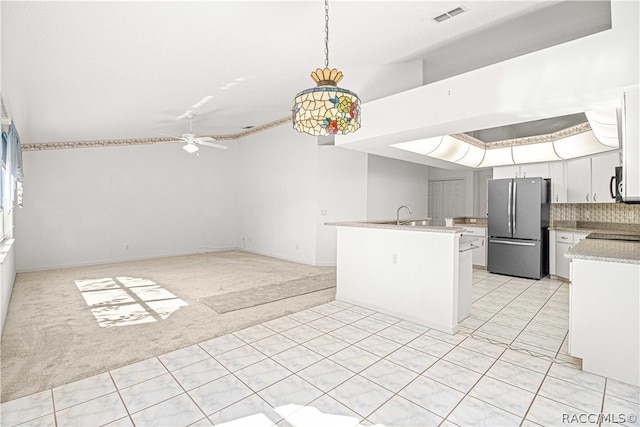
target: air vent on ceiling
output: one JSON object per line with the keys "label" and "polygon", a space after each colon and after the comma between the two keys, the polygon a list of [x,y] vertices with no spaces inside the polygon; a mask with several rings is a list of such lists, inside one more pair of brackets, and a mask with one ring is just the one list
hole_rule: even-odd
{"label": "air vent on ceiling", "polygon": [[465,9],[461,7],[457,7],[447,12],[437,16],[432,19],[436,22],[439,23],[462,13],[466,12],[466,9]]}

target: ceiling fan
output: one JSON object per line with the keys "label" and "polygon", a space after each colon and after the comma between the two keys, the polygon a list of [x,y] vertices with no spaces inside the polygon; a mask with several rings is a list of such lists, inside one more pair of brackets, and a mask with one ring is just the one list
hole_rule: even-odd
{"label": "ceiling fan", "polygon": [[199,149],[198,145],[206,146],[225,150],[229,148],[226,146],[214,143],[215,139],[207,136],[199,137],[193,133],[192,128],[192,120],[195,116],[191,113],[186,116],[189,120],[189,132],[177,137],[175,142],[185,142],[183,149],[190,153],[196,153]]}

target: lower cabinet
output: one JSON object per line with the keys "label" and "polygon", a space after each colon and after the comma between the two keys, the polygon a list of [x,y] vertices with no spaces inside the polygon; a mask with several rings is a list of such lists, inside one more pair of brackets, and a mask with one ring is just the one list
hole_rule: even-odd
{"label": "lower cabinet", "polygon": [[572,246],[585,238],[589,234],[585,232],[571,231],[549,230],[549,239],[550,245],[549,258],[550,274],[566,279],[571,279],[570,268],[570,259],[566,258],[565,255]]}
{"label": "lower cabinet", "polygon": [[572,246],[572,243],[556,242],[556,275],[565,279],[569,279],[570,273],[570,260],[564,256]]}
{"label": "lower cabinet", "polygon": [[478,266],[487,267],[487,241],[486,243],[487,227],[469,227],[465,225],[465,231],[461,234],[466,235],[470,235],[479,237],[480,248],[472,250],[472,263],[474,266]]}

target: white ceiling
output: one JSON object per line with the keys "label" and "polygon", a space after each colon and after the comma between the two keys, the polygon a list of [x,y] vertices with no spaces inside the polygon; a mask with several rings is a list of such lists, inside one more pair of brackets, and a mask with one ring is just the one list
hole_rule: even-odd
{"label": "white ceiling", "polygon": [[[2,58],[2,98],[25,143],[59,142],[159,137],[163,134],[178,135],[188,130],[188,121],[176,119],[208,95],[210,100],[195,109],[194,132],[201,135],[220,135],[240,132],[243,127],[261,125],[290,115],[291,102],[296,93],[313,85],[309,72],[324,65],[324,5],[322,1],[181,1],[151,2],[1,1]],[[330,1],[330,66],[340,68],[346,76],[340,85],[356,92],[365,102],[373,96],[370,88],[382,66],[431,57],[442,58],[437,65],[424,62],[434,75],[424,74],[428,81],[481,66],[491,58],[505,59],[567,39],[567,28],[579,26],[579,2],[538,1]],[[571,5],[577,18],[571,20],[537,19],[529,31],[522,31],[524,19],[555,7]],[[437,25],[431,18],[461,5],[469,11]],[[507,40],[499,50],[496,46],[477,46],[483,40]],[[511,28],[510,33],[496,33],[495,28]],[[575,29],[576,37],[585,30]]]}

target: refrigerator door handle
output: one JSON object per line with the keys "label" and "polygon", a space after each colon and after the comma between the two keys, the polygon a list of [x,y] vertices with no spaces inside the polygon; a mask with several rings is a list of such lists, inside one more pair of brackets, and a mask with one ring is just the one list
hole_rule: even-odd
{"label": "refrigerator door handle", "polygon": [[533,246],[537,245],[535,243],[521,242],[506,241],[500,240],[490,240],[490,243],[501,244],[511,245],[522,246]]}
{"label": "refrigerator door handle", "polygon": [[513,188],[513,206],[512,210],[513,222],[513,234],[515,235],[517,231],[516,230],[517,209],[516,211],[517,203],[517,182],[514,181]]}
{"label": "refrigerator door handle", "polygon": [[507,213],[508,219],[508,231],[510,235],[512,232],[512,189],[513,181],[509,181],[508,194],[508,200]]}

